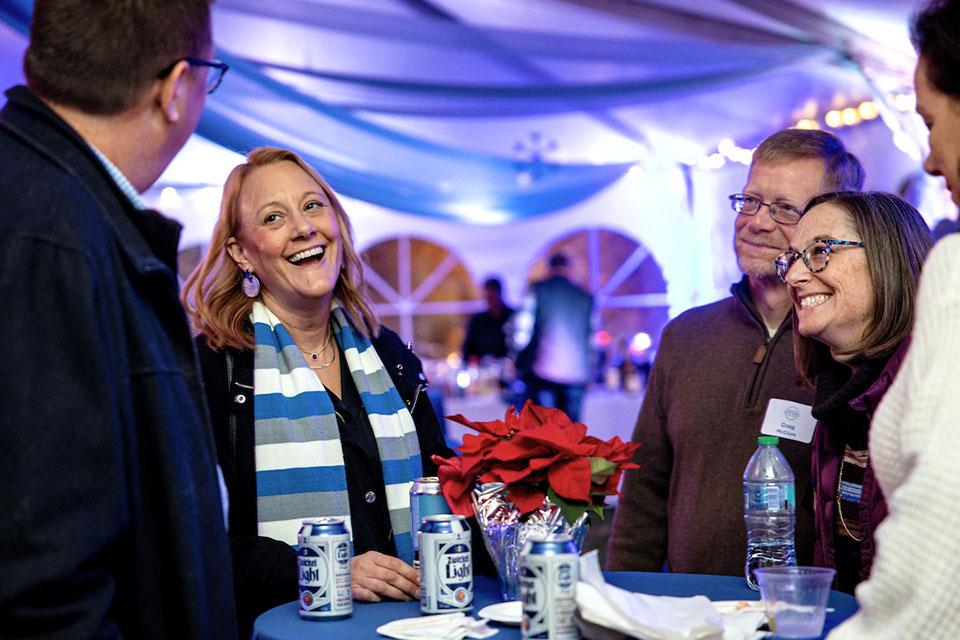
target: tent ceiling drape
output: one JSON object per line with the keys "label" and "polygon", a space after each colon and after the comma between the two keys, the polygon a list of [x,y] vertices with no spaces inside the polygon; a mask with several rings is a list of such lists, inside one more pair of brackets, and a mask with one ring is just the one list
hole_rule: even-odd
{"label": "tent ceiling drape", "polygon": [[[877,91],[909,83],[910,52],[901,35],[913,2],[888,0],[831,2],[828,9],[813,0],[771,3],[760,0],[704,0],[694,6],[663,0],[489,0],[467,3],[457,0],[288,0],[267,3],[256,0],[218,0],[213,7],[218,54],[232,66],[226,82],[210,101],[197,133],[240,153],[260,144],[291,146],[306,155],[341,193],[391,209],[452,220],[496,222],[533,216],[569,207],[612,184],[637,162],[651,168],[692,161],[727,136],[749,146],[771,130],[792,124],[806,113],[873,96]],[[0,18],[24,35],[32,4],[31,0],[0,0]],[[900,21],[899,38],[875,37],[877,19]]]}

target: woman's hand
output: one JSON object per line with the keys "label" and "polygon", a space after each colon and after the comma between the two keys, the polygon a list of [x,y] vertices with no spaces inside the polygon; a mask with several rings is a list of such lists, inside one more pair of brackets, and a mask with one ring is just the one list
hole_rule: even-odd
{"label": "woman's hand", "polygon": [[384,597],[399,600],[420,599],[419,573],[416,569],[397,558],[374,551],[369,551],[361,555],[353,557],[351,561],[353,598],[360,601],[379,602]]}

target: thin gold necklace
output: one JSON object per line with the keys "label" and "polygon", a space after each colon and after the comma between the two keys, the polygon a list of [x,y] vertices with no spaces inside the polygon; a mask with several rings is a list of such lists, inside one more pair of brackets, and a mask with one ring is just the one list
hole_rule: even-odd
{"label": "thin gold necklace", "polygon": [[855,537],[847,526],[842,510],[841,501],[841,489],[843,469],[845,464],[845,459],[842,458],[838,478],[838,482],[836,496],[836,501],[839,519],[844,530],[850,538],[857,542],[862,542],[862,538]]}
{"label": "thin gold necklace", "polygon": [[321,349],[316,353],[305,351],[300,349],[301,353],[305,356],[309,368],[314,369],[324,369],[329,367],[336,361],[338,349],[335,349],[332,357],[329,362],[324,363],[318,362],[319,356],[323,354],[330,342],[333,334],[329,329],[327,337],[321,346]]}

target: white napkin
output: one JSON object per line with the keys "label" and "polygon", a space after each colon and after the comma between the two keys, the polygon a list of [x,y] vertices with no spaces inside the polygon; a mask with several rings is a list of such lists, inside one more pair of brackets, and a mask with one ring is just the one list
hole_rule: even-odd
{"label": "white napkin", "polygon": [[759,608],[755,606],[732,612],[723,612],[724,633],[723,640],[757,640],[773,635],[772,633],[756,630],[767,621],[767,616],[760,603]]}
{"label": "white napkin", "polygon": [[763,620],[763,614],[754,610],[723,617],[706,596],[682,597],[655,596],[627,591],[606,583],[599,565],[597,552],[593,551],[581,557],[580,568],[581,580],[578,584],[576,598],[581,617],[588,622],[612,629],[636,638],[647,640],[704,640],[709,639],[750,640],[756,636],[756,629]]}
{"label": "white napkin", "polygon": [[460,640],[464,638],[483,639],[496,634],[498,630],[487,626],[486,620],[478,620],[459,612],[447,614],[429,615],[392,621],[376,629],[379,634],[400,640]]}
{"label": "white napkin", "polygon": [[597,552],[593,551],[580,558],[580,581],[577,587],[576,600],[582,617],[586,621],[616,630],[631,636],[648,640],[701,640],[709,638],[721,638],[723,633],[723,622],[719,613],[706,596],[696,596],[688,598],[657,596],[629,592],[606,583],[599,565]]}

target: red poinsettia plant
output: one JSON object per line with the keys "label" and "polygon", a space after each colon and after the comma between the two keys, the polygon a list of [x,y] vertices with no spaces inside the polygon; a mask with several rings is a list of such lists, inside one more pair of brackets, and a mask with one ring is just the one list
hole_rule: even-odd
{"label": "red poinsettia plant", "polygon": [[572,524],[588,509],[602,515],[604,496],[616,494],[623,470],[639,467],[629,461],[640,445],[621,441],[618,436],[606,441],[587,435],[587,427],[570,419],[563,411],[535,405],[528,401],[518,414],[511,405],[503,420],[480,422],[472,421],[459,414],[448,418],[478,431],[478,435],[466,434],[458,455],[447,459],[434,456],[443,493],[453,513],[468,516],[473,515],[471,493],[477,483],[499,482],[504,484],[510,500],[523,516],[536,511],[547,497],[560,508],[565,519]]}

